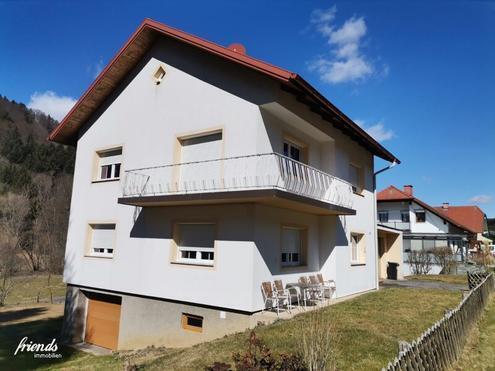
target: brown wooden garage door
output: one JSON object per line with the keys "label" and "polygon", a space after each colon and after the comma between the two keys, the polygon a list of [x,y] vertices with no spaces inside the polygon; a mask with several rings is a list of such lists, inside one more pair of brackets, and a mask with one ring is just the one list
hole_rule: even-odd
{"label": "brown wooden garage door", "polygon": [[89,294],[88,297],[88,303],[85,338],[85,342],[89,343],[113,350],[117,349],[119,331],[121,304],[121,298],[113,296]]}

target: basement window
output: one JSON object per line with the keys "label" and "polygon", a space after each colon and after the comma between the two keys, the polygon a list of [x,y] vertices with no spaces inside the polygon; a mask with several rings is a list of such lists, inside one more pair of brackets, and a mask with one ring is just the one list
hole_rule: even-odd
{"label": "basement window", "polygon": [[197,332],[201,333],[203,329],[203,318],[204,317],[185,313],[182,313],[181,320],[181,324],[183,329],[195,332]]}
{"label": "basement window", "polygon": [[160,65],[154,74],[153,77],[155,81],[156,84],[159,85],[165,76],[165,69],[161,66]]}

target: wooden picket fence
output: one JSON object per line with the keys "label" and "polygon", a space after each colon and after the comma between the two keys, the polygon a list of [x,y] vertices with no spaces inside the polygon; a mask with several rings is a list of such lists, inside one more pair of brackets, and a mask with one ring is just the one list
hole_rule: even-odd
{"label": "wooden picket fence", "polygon": [[390,371],[403,370],[447,370],[459,357],[463,350],[467,336],[475,323],[479,318],[487,302],[490,295],[495,290],[495,280],[492,272],[490,273],[473,289],[465,296],[461,302],[455,309],[447,311],[444,317],[427,330],[421,336],[411,343],[401,343],[401,348],[397,357],[384,368],[382,370]]}
{"label": "wooden picket fence", "polygon": [[478,286],[489,274],[488,272],[467,272],[468,285],[470,290],[471,290]]}

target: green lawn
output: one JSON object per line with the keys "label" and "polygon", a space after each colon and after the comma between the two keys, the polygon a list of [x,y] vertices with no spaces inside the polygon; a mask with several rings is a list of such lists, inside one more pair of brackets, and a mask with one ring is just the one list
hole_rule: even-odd
{"label": "green lawn", "polygon": [[62,281],[62,275],[52,275],[50,281],[50,285],[48,285],[48,274],[35,274],[37,275],[21,276],[14,278],[15,283],[13,290],[6,300],[6,305],[13,305],[29,303],[35,303],[39,294],[40,301],[45,302],[49,302],[50,298],[50,287],[52,291],[53,297],[65,297],[66,286]]}
{"label": "green lawn", "polygon": [[[445,309],[455,307],[461,299],[460,294],[441,290],[391,288],[367,294],[345,302],[323,309],[324,315],[332,321],[338,341],[335,345],[338,370],[363,370],[380,369],[397,354],[399,340],[413,340],[443,315]],[[195,369],[200,369],[207,365],[211,365],[214,361],[231,362],[231,352],[244,350],[248,331],[185,349],[166,350],[164,355],[144,364],[146,369],[173,369],[181,367]],[[301,314],[290,320],[279,321],[269,326],[263,326],[256,329],[256,333],[274,352],[297,352],[300,348],[300,333],[308,319],[308,314]]]}
{"label": "green lawn", "polygon": [[468,340],[461,358],[454,368],[456,370],[495,370],[495,296],[492,296],[489,303],[485,309],[481,320],[478,326],[473,331]]}
{"label": "green lawn", "polygon": [[[337,340],[335,347],[337,367],[343,370],[360,370],[379,369],[396,355],[399,340],[412,340],[442,316],[445,309],[455,307],[461,298],[460,294],[445,290],[429,289],[391,288],[371,293],[322,309],[323,315],[331,321],[334,328]],[[188,348],[176,349],[158,349],[127,354],[97,357],[74,351],[70,347],[60,350],[64,357],[62,361],[35,360],[27,356],[13,358],[11,354],[22,336],[27,336],[38,341],[48,341],[59,334],[62,318],[58,317],[39,320],[0,325],[0,369],[31,369],[35,367],[43,369],[121,369],[125,358],[145,369],[201,369],[216,361],[231,362],[231,352],[243,351],[249,332],[232,335],[210,342]],[[299,352],[302,331],[309,318],[310,313],[303,313],[290,320],[282,320],[270,325],[256,328],[257,335],[276,353]]]}
{"label": "green lawn", "polygon": [[467,278],[466,274],[462,274],[464,275],[414,275],[406,276],[405,279],[412,280],[435,281],[456,284],[462,284],[467,285]]}

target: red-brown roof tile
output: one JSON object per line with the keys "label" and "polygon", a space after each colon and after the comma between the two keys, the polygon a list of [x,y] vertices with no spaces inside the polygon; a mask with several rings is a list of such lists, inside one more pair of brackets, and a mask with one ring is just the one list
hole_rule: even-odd
{"label": "red-brown roof tile", "polygon": [[477,233],[482,233],[484,229],[484,212],[477,206],[448,206],[448,208],[441,207],[434,207],[443,214],[456,221],[460,224]]}

